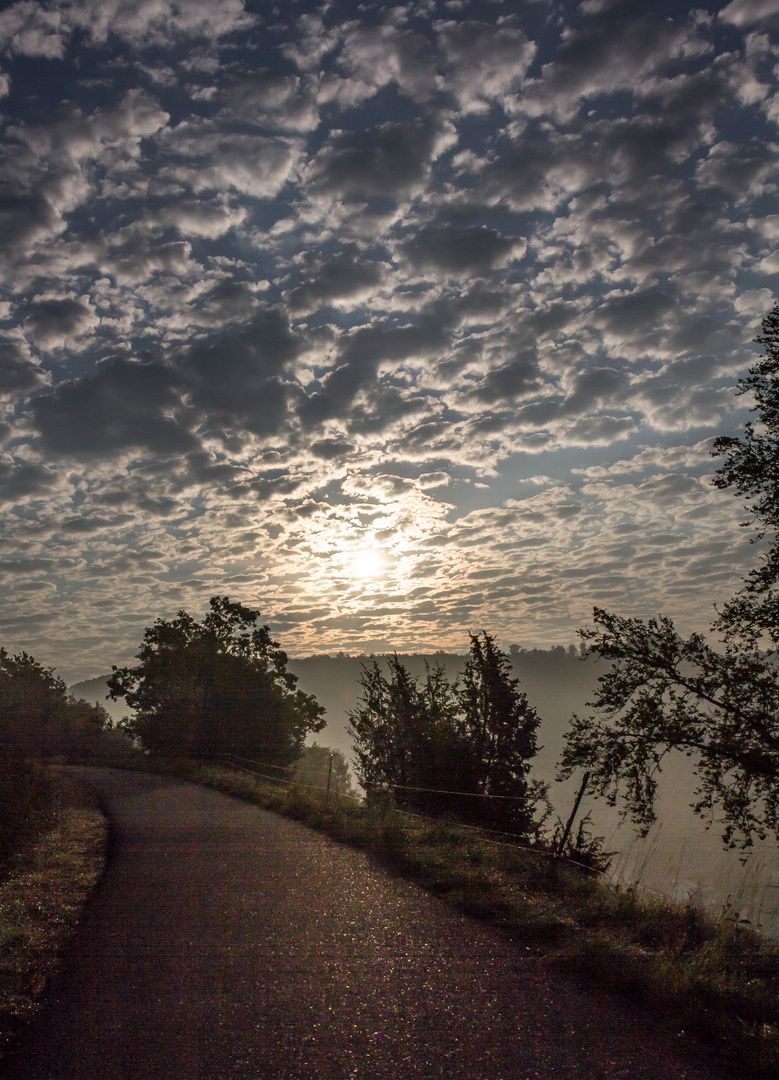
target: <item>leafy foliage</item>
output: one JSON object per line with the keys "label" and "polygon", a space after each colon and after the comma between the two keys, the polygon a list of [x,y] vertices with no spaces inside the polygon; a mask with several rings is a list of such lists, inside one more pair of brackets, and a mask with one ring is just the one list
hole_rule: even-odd
{"label": "leafy foliage", "polygon": [[699,633],[683,640],[669,619],[624,619],[596,607],[594,614],[596,628],[580,631],[591,651],[614,662],[611,669],[599,678],[599,688],[590,704],[601,716],[574,717],[562,758],[560,775],[563,780],[581,767],[591,770],[590,790],[607,798],[612,806],[621,795],[625,809],[644,835],[655,820],[654,801],[663,760],[671,750],[678,750],[694,760],[699,783],[694,810],[709,820],[717,807],[723,816],[725,843],[751,845],[753,832],[763,838],[768,828],[779,834],[779,685],[775,666],[758,654],[730,646],[723,652],[714,651]]}
{"label": "leafy foliage", "polygon": [[81,759],[84,748],[102,736],[108,718],[103,708],[68,697],[64,681],[24,651],[13,655],[0,647],[0,874],[6,869],[12,857],[27,848],[58,821],[58,785],[48,764],[49,759]]}
{"label": "leafy foliage", "polygon": [[331,792],[347,796],[354,794],[347,760],[343,752],[337,749],[319,745],[315,742],[305,747],[301,756],[294,764],[293,773],[295,782],[304,786],[326,790],[329,782]]}
{"label": "leafy foliage", "polygon": [[[779,527],[779,303],[775,305],[762,324],[763,333],[754,340],[765,348],[763,356],[739,384],[739,394],[752,394],[759,417],[758,427],[747,422],[742,438],[720,437],[715,441],[714,452],[726,458],[714,477],[714,484],[721,489],[732,488],[736,494],[747,497],[751,518],[742,524],[756,526],[756,540]],[[729,639],[740,638],[753,647],[764,634],[774,647],[779,643],[779,596],[775,588],[779,575],[779,542],[775,536],[760,562],[746,577],[744,589],[725,606],[716,625]]]}
{"label": "leafy foliage", "polygon": [[111,722],[101,706],[74,699],[67,695],[65,683],[55,675],[53,669],[45,667],[24,651],[13,655],[0,647],[0,744],[14,749],[27,756],[44,757],[73,754],[81,744],[103,732]]}
{"label": "leafy foliage", "polygon": [[30,753],[44,754],[58,749],[64,725],[66,697],[65,683],[55,676],[53,670],[42,665],[24,651],[12,656],[4,648],[0,648],[0,717],[2,742]]}
{"label": "leafy foliage", "polygon": [[527,779],[535,751],[539,718],[512,676],[510,663],[489,634],[470,635],[470,655],[460,681],[450,683],[442,667],[429,668],[422,684],[412,677],[396,656],[388,659],[389,679],[375,660],[362,671],[362,698],[350,716],[350,732],[353,738],[359,779],[370,792],[391,787],[397,804],[429,813],[446,814],[488,827],[507,829],[525,835],[532,831],[535,805],[545,797],[545,786]]}
{"label": "leafy foliage", "polygon": [[114,667],[108,683],[111,698],[122,697],[137,714],[124,722],[125,729],[150,749],[210,758],[225,752],[258,756],[269,763],[288,764],[300,756],[307,733],[324,727],[323,711],[314,697],[295,689],[297,678],[287,670],[287,655],[271,637],[267,625],[258,625],[259,611],[231,601],[227,596],[214,596],[202,624],[182,609],[174,620],[157,619],[145,632],[136,667]]}
{"label": "leafy foliage", "polygon": [[[779,544],[775,538],[760,564],[747,576],[743,590],[724,607],[713,627],[724,643],[721,652],[711,647],[700,633],[683,640],[669,619],[624,619],[598,608],[594,609],[595,628],[579,632],[589,652],[613,661],[612,669],[600,677],[598,691],[590,704],[600,715],[574,717],[560,765],[560,777],[564,779],[580,766],[591,770],[591,788],[614,805],[621,796],[625,811],[645,834],[655,819],[654,802],[663,759],[674,749],[692,758],[699,783],[693,809],[709,821],[719,816],[726,845],[747,847],[771,831],[779,838],[779,602]],[[713,451],[726,457],[713,482],[747,498],[758,538],[779,526],[779,304],[763,321],[763,332],[756,340],[766,348],[763,357],[740,383],[739,393],[753,393],[759,424],[747,424],[742,438],[720,437]]]}

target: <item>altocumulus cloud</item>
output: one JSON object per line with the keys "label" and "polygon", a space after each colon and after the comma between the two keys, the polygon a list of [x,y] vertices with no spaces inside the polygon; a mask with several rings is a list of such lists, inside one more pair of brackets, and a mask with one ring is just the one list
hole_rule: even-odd
{"label": "altocumulus cloud", "polygon": [[[462,648],[467,629],[489,627],[506,643],[566,644],[597,602],[640,616],[662,611],[698,627],[753,560],[734,499],[711,488],[711,438],[735,430],[747,414],[732,386],[756,356],[749,342],[777,294],[779,99],[775,58],[779,21],[773,3],[665,0],[650,10],[629,3],[469,0],[412,5],[299,0],[272,13],[257,0],[131,2],[127,0],[16,0],[0,11],[0,269],[0,499],[2,505],[3,645],[29,649],[77,678],[129,657],[145,623],[223,592],[259,606],[291,651]],[[366,550],[381,555],[373,578],[354,572]]]}

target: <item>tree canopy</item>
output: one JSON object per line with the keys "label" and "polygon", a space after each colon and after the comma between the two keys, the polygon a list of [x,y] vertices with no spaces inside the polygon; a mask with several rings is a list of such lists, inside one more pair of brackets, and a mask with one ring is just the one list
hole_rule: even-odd
{"label": "tree canopy", "polygon": [[527,835],[533,830],[536,805],[544,801],[546,786],[528,776],[536,749],[536,733],[540,720],[511,673],[511,663],[489,634],[470,635],[470,655],[460,679],[451,684],[442,667],[429,667],[423,683],[412,677],[396,655],[387,659],[388,677],[375,659],[362,670],[362,697],[350,715],[349,729],[353,739],[358,777],[369,792],[389,787],[399,805],[428,813],[447,814],[465,821]]}
{"label": "tree canopy", "polygon": [[[727,845],[750,847],[754,836],[779,835],[779,594],[779,545],[775,534],[768,550],[746,578],[742,590],[722,608],[712,629],[721,641],[717,650],[700,633],[682,639],[669,618],[625,619],[597,607],[594,612],[595,627],[580,632],[588,652],[612,661],[612,668],[600,677],[598,689],[590,705],[596,712],[585,717],[574,716],[560,764],[560,779],[580,768],[591,770],[590,787],[613,805],[621,798],[624,810],[645,834],[655,819],[654,802],[663,761],[671,751],[679,751],[692,759],[698,781],[694,810],[709,822],[718,821]],[[725,458],[714,479],[715,486],[745,497],[758,538],[779,527],[779,304],[763,320],[763,333],[755,340],[764,347],[763,357],[739,383],[739,393],[753,394],[758,424],[747,423],[743,437],[722,437],[715,441],[714,453]]]}
{"label": "tree canopy", "polygon": [[42,757],[67,754],[91,736],[98,735],[109,726],[110,721],[103,707],[74,699],[67,694],[66,685],[54,672],[23,651],[13,655],[0,646],[0,743],[28,756]]}
{"label": "tree canopy", "polygon": [[779,597],[776,587],[779,576],[779,541],[776,534],[779,527],[779,302],[763,321],[761,334],[754,340],[765,348],[762,357],[739,382],[738,394],[752,394],[759,423],[746,423],[742,438],[722,436],[715,441],[714,453],[725,458],[714,478],[715,485],[722,489],[733,489],[734,493],[747,499],[746,508],[751,516],[742,525],[755,528],[755,541],[770,532],[773,536],[759,563],[745,578],[744,587],[723,609],[715,626],[730,640],[740,638],[747,646],[754,646],[764,637],[775,647],[779,642]]}
{"label": "tree canopy", "polygon": [[314,697],[296,689],[297,678],[287,670],[287,655],[271,637],[268,626],[259,624],[260,612],[219,595],[210,599],[210,609],[200,624],[183,609],[172,621],[159,618],[146,630],[137,656],[139,665],[113,668],[108,683],[111,698],[123,698],[136,714],[124,722],[125,730],[154,750],[185,753],[208,759],[224,753],[252,756],[272,764],[287,765],[300,756],[307,735],[324,727],[323,710]]}
{"label": "tree canopy", "polygon": [[655,820],[654,802],[663,761],[675,749],[693,760],[698,781],[694,810],[709,822],[719,815],[726,844],[750,846],[753,832],[763,838],[770,829],[779,836],[779,688],[774,662],[756,653],[732,645],[716,652],[699,633],[684,639],[676,631],[670,619],[624,619],[596,607],[594,614],[596,628],[581,631],[592,653],[613,661],[612,669],[600,677],[598,690],[589,704],[598,714],[573,718],[561,761],[561,779],[579,768],[590,770],[590,790],[605,797],[612,806],[621,797],[625,811],[645,834]]}

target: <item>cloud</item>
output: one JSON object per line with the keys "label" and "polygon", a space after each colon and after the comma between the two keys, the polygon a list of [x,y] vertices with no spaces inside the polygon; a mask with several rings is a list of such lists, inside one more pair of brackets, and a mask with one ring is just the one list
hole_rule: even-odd
{"label": "cloud", "polygon": [[62,58],[69,32],[63,25],[61,13],[55,9],[48,9],[32,0],[21,0],[0,13],[0,48],[7,54],[46,58]]}
{"label": "cloud", "polygon": [[0,14],[0,48],[14,55],[48,58],[62,58],[74,32],[78,30],[85,32],[87,44],[105,44],[111,36],[140,47],[172,44],[182,39],[199,38],[209,40],[252,26],[256,20],[245,12],[242,0],[222,0],[218,6],[203,5],[199,0],[160,0],[154,3],[120,0],[74,0],[66,6],[55,1],[18,0]]}
{"label": "cloud", "polygon": [[514,237],[503,237],[497,230],[484,227],[469,227],[456,229],[432,225],[417,230],[414,236],[401,245],[401,250],[412,267],[419,268],[429,268],[458,276],[484,273],[523,255],[526,247],[524,240]]}
{"label": "cloud", "polygon": [[162,229],[171,228],[181,235],[216,239],[221,237],[244,222],[248,212],[244,206],[229,206],[202,199],[178,199],[168,202],[162,202],[148,208],[145,215],[136,227],[143,225],[151,229],[157,228]]}
{"label": "cloud", "polygon": [[625,16],[598,12],[590,23],[578,29],[566,28],[563,41],[555,59],[543,66],[541,76],[527,83],[515,107],[535,117],[549,112],[565,120],[576,112],[583,100],[598,94],[612,93],[618,90],[634,90],[644,77],[683,55],[708,51],[709,46],[701,39],[696,40],[695,30],[653,13]]}
{"label": "cloud", "polygon": [[302,132],[315,129],[320,121],[316,98],[312,88],[303,86],[299,77],[253,73],[233,77],[218,91],[217,100],[222,105],[220,115],[226,118],[237,119],[279,130]]}
{"label": "cloud", "polygon": [[420,190],[428,176],[431,162],[451,144],[453,133],[445,127],[439,130],[427,121],[386,123],[358,134],[344,131],[334,132],[315,157],[307,173],[307,183],[312,192],[334,196],[347,201],[360,201],[383,197],[392,198],[407,197]]}
{"label": "cloud", "polygon": [[697,176],[703,187],[722,189],[729,194],[744,199],[750,191],[756,192],[763,189],[766,181],[771,175],[777,176],[777,154],[767,147],[756,143],[749,146],[720,142],[710,148],[706,159],[699,163],[696,170]]}
{"label": "cloud", "polygon": [[310,444],[310,451],[317,457],[327,461],[337,461],[351,456],[354,452],[356,448],[354,444],[340,438],[330,438],[316,441]]}
{"label": "cloud", "polygon": [[323,261],[310,260],[304,267],[306,281],[289,292],[288,298],[291,311],[298,313],[312,312],[325,305],[332,304],[341,307],[351,307],[362,302],[372,295],[384,279],[388,269],[387,265],[362,257],[354,247]]}
{"label": "cloud", "polygon": [[44,448],[50,453],[98,460],[124,451],[139,450],[164,456],[182,453],[195,448],[198,442],[181,422],[169,413],[180,410],[179,379],[169,367],[158,362],[138,363],[122,358],[107,361],[95,374],[61,383],[32,401],[32,412]]}
{"label": "cloud", "polygon": [[9,126],[9,133],[26,146],[37,158],[70,166],[82,161],[98,158],[110,147],[123,147],[131,156],[137,152],[139,141],[156,133],[167,124],[169,116],[152,96],[142,89],[130,89],[116,107],[100,108],[91,113],[85,113],[80,107],[70,104],[64,105],[61,112],[50,123],[37,125],[19,124]]}
{"label": "cloud", "polygon": [[26,331],[45,348],[63,347],[68,343],[72,348],[75,343],[93,330],[99,321],[94,312],[85,302],[72,298],[40,300],[30,305],[24,323]]}
{"label": "cloud", "polygon": [[227,280],[222,280],[202,296],[195,312],[190,308],[183,317],[190,325],[196,320],[200,325],[217,327],[232,323],[247,323],[257,312],[259,303],[250,285],[244,282]]}
{"label": "cloud", "polygon": [[7,504],[15,504],[41,496],[59,485],[60,481],[55,472],[42,464],[32,463],[18,463],[6,457],[0,457],[0,502]]}
{"label": "cloud", "polygon": [[48,381],[48,376],[26,353],[21,345],[11,342],[0,342],[0,397],[14,395],[28,392],[45,385]]}
{"label": "cloud", "polygon": [[770,26],[779,25],[779,17],[771,0],[731,0],[731,2],[721,9],[718,14],[718,18],[739,27],[750,26],[762,24]]}
{"label": "cloud", "polygon": [[162,176],[196,193],[207,191],[232,190],[251,196],[269,198],[277,193],[291,176],[299,155],[299,147],[292,138],[227,132],[211,124],[196,121],[183,123],[162,133],[159,139],[160,146],[169,156],[169,162],[161,170]]}
{"label": "cloud", "polygon": [[397,27],[388,20],[400,13],[389,10],[386,21],[376,25],[351,23],[345,28],[339,60],[351,79],[374,91],[390,83],[395,83],[401,92],[419,101],[426,101],[436,88],[437,81],[428,41],[425,36],[410,29]]}
{"label": "cloud", "polygon": [[27,250],[27,246],[66,228],[62,213],[64,207],[58,206],[57,191],[52,191],[50,184],[42,183],[32,190],[26,190],[19,185],[8,183],[0,186],[0,252],[8,262]]}
{"label": "cloud", "polygon": [[498,17],[496,24],[467,19],[459,21],[440,21],[435,24],[439,48],[442,55],[446,92],[455,95],[462,110],[466,112],[484,112],[492,100],[503,100],[520,86],[537,52],[537,45],[529,40],[517,17]]}
{"label": "cloud", "polygon": [[108,273],[121,285],[136,285],[147,281],[156,274],[179,275],[184,278],[196,276],[197,266],[191,259],[192,250],[190,242],[185,240],[167,240],[149,235],[133,226],[128,226],[126,230],[107,238],[106,249],[100,260],[101,269]]}
{"label": "cloud", "polygon": [[491,404],[501,401],[515,401],[542,393],[543,382],[535,350],[528,349],[526,354],[488,372],[478,385],[471,392],[471,396],[479,402]]}
{"label": "cloud", "polygon": [[176,364],[186,385],[190,402],[207,424],[261,435],[278,432],[286,423],[290,391],[282,377],[286,368],[302,352],[302,341],[291,329],[285,315],[277,309],[267,309],[257,314],[252,321],[228,330],[216,340],[198,344],[180,354]]}
{"label": "cloud", "polygon": [[315,391],[300,405],[300,416],[306,425],[316,425],[328,420],[347,416],[357,395],[375,382],[379,365],[384,362],[394,365],[401,361],[428,357],[437,350],[446,347],[451,318],[434,307],[420,317],[417,325],[398,326],[378,323],[368,327],[362,327],[341,339],[333,368],[323,381],[321,390]]}
{"label": "cloud", "polygon": [[608,295],[591,317],[594,324],[602,329],[605,340],[618,348],[628,341],[640,350],[643,342],[649,348],[657,330],[676,309],[675,298],[656,287],[635,292]]}
{"label": "cloud", "polygon": [[443,486],[448,486],[452,481],[452,477],[446,472],[440,470],[435,472],[421,474],[418,479],[418,484],[423,490],[432,489]]}

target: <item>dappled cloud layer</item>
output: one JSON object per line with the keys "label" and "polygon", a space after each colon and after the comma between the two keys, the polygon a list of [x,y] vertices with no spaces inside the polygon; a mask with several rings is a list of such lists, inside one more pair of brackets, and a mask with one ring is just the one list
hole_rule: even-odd
{"label": "dappled cloud layer", "polygon": [[258,606],[289,652],[464,649],[469,628],[528,645],[568,643],[596,603],[631,615],[670,614],[686,628],[705,626],[754,559],[736,499],[710,487],[712,436],[735,431],[748,414],[732,387],[757,354],[750,342],[777,293],[778,14],[768,0],[701,3],[554,2],[252,3],[235,0],[18,0],[0,11],[0,84],[2,124],[0,359],[1,640],[81,678],[131,656],[145,624],[184,606],[198,615],[215,592]]}

